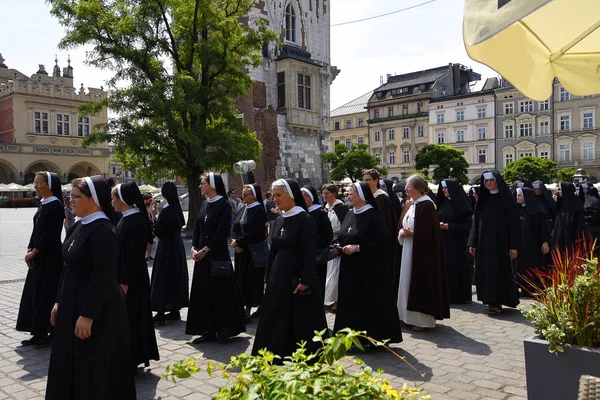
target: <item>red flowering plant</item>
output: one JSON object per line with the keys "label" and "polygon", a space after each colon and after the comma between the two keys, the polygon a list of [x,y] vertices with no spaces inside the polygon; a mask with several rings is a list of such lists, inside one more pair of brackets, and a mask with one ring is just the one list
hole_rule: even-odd
{"label": "red flowering plant", "polygon": [[529,291],[535,301],[529,308],[520,307],[521,311],[527,320],[531,322],[536,332],[549,342],[549,352],[563,352],[565,345],[573,345],[591,347],[600,347],[600,270],[597,258],[594,254],[595,240],[583,238],[570,250],[562,251],[558,248],[552,251],[552,265],[545,270],[535,270],[527,276],[521,276],[526,283],[522,289]]}

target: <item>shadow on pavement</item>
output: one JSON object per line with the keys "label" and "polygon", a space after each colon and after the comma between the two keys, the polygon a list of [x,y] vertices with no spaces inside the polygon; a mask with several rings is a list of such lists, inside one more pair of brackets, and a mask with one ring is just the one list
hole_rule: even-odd
{"label": "shadow on pavement", "polygon": [[416,333],[412,333],[413,337],[418,337],[418,339],[428,341],[435,344],[439,348],[445,348],[456,349],[470,354],[479,355],[488,355],[492,352],[490,347],[486,344],[466,336],[449,326],[437,323],[436,328]]}
{"label": "shadow on pavement", "polygon": [[139,367],[137,374],[135,375],[136,391],[136,395],[137,399],[155,399],[158,384],[162,378],[160,375],[156,375],[152,374],[151,369],[145,370]]}
{"label": "shadow on pavement", "polygon": [[[399,356],[404,358],[410,365],[405,362],[387,350],[383,349],[364,353],[358,352],[351,354],[362,360],[375,371],[382,369],[386,374],[405,379],[410,387],[410,382],[417,382],[429,381],[433,374],[432,369],[420,361],[406,350],[393,346],[392,350],[396,352]],[[413,366],[418,372],[414,371]],[[424,376],[418,375],[423,373]]]}
{"label": "shadow on pavement", "polygon": [[202,357],[216,362],[222,364],[227,364],[231,361],[231,357],[244,353],[251,353],[250,342],[251,338],[247,335],[243,334],[242,335],[229,339],[226,343],[210,342],[197,345],[191,343],[191,341],[187,344],[191,347],[197,349],[198,353],[202,353]]}

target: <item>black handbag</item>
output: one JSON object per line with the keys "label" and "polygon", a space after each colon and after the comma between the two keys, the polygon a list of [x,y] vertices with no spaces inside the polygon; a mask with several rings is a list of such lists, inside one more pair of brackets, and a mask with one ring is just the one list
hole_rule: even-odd
{"label": "black handbag", "polygon": [[329,247],[321,249],[317,248],[316,253],[316,264],[318,265],[325,264],[329,261],[334,259],[337,255],[336,254],[331,252]]}
{"label": "black handbag", "polygon": [[265,268],[267,264],[269,255],[269,249],[267,240],[261,243],[253,244],[248,244],[249,249],[255,268]]}
{"label": "black handbag", "polygon": [[210,266],[211,264],[211,276],[214,277],[224,278],[228,278],[232,276],[233,268],[231,261],[225,260],[212,260]]}

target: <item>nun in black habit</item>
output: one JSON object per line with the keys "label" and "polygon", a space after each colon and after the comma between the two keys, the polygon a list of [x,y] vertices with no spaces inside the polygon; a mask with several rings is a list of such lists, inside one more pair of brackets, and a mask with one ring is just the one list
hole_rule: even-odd
{"label": "nun in black habit", "polygon": [[520,243],[519,234],[519,222],[515,199],[498,170],[493,170],[482,175],[479,199],[476,206],[468,244],[470,252],[475,258],[476,271],[475,278],[478,299],[489,306],[488,315],[496,315],[500,313],[503,305],[510,307],[516,307],[519,303],[517,286],[514,280],[513,260],[517,258]]}
{"label": "nun in black habit", "polygon": [[273,197],[276,205],[283,213],[275,222],[272,234],[272,243],[267,270],[267,284],[263,301],[260,307],[261,312],[252,352],[255,356],[262,349],[266,349],[283,358],[292,354],[297,348],[300,341],[305,341],[308,352],[315,352],[320,348],[320,344],[313,342],[314,332],[325,330],[327,326],[322,300],[318,290],[318,280],[316,268],[317,227],[314,221],[308,213],[299,185],[292,179],[280,179],[272,184]]}
{"label": "nun in black habit", "polygon": [[552,194],[546,187],[543,181],[537,180],[532,184],[537,204],[539,204],[547,215],[549,222],[550,231],[552,231],[556,214],[556,201],[553,199]]}
{"label": "nun in black habit", "polygon": [[48,335],[52,329],[49,322],[49,315],[55,303],[63,262],[61,251],[61,237],[64,214],[60,178],[56,173],[44,172],[38,172],[33,180],[36,194],[42,197],[41,204],[33,219],[33,229],[27,249],[25,261],[29,268],[24,287],[18,314],[16,329],[20,331],[31,332],[32,337],[21,342],[23,346],[43,347],[49,344],[52,338]]}
{"label": "nun in black habit", "polygon": [[[188,306],[188,290],[189,280],[185,250],[181,234],[181,230],[186,221],[181,207],[176,187],[173,182],[165,182],[161,189],[162,195],[167,202],[162,209],[153,227],[154,234],[159,240],[154,262],[151,281],[151,300],[152,310],[158,313],[154,317],[154,324],[164,324],[166,320],[180,320],[180,309]],[[165,315],[165,311],[171,312]]]}
{"label": "nun in black habit", "polygon": [[469,199],[460,183],[453,179],[444,179],[439,185],[437,197],[437,210],[444,241],[444,256],[447,275],[449,299],[451,303],[468,302],[472,301],[472,283],[473,269],[472,260],[469,254],[467,244],[472,223],[472,211]]}
{"label": "nun in black habit", "polygon": [[393,189],[395,183],[390,179],[380,179],[380,185],[383,181],[381,188],[385,190],[390,200],[392,207],[396,224],[397,225],[400,219],[402,213],[403,205],[398,197],[396,193]]}
{"label": "nun in black habit", "polygon": [[250,245],[264,244],[266,237],[267,214],[265,209],[262,205],[262,194],[260,186],[256,183],[249,185],[245,185],[242,192],[242,200],[245,206],[238,211],[238,215],[233,227],[233,239],[231,243],[235,250],[235,271],[236,279],[242,295],[246,318],[246,323],[251,323],[252,319],[250,318],[251,308],[260,306],[263,298],[264,288],[265,265],[256,267],[252,255]]}
{"label": "nun in black habit", "polygon": [[334,328],[335,333],[344,328],[350,328],[357,331],[366,331],[367,335],[377,340],[389,339],[391,343],[402,342],[401,326],[397,308],[394,301],[393,284],[388,275],[387,266],[384,261],[385,255],[380,244],[385,240],[383,223],[377,211],[374,197],[366,182],[354,183],[349,193],[349,201],[354,208],[345,218],[338,234],[338,241],[343,250],[340,266],[338,304]]}
{"label": "nun in black habit", "polygon": [[531,271],[545,267],[546,263],[546,256],[549,251],[549,244],[551,240],[548,217],[541,206],[537,204],[536,197],[533,190],[528,188],[517,188],[517,205],[520,221],[520,233],[521,243],[519,253],[517,259],[517,281],[523,289],[522,292],[525,295],[531,293],[531,289],[524,278],[531,279],[533,278]]}
{"label": "nun in black habit", "polygon": [[330,252],[330,246],[333,239],[333,229],[327,213],[324,212],[319,204],[314,202],[318,197],[316,189],[310,185],[305,185],[301,189],[305,203],[307,206],[308,212],[315,222],[317,229],[317,263],[316,267],[319,280],[318,291],[324,303],[327,274],[327,264],[329,260],[328,256]]}
{"label": "nun in black habit", "polygon": [[112,189],[112,201],[114,209],[121,214],[117,227],[117,233],[121,248],[121,256],[117,278],[126,296],[129,322],[129,333],[131,348],[131,361],[133,369],[136,370],[139,364],[150,365],[149,360],[159,360],[159,355],[152,318],[152,313],[150,297],[150,281],[145,256],[148,241],[151,236],[151,225],[142,196],[136,183],[132,182],[118,185]]}
{"label": "nun in black habit", "polygon": [[111,219],[112,211],[110,189],[101,175],[96,176],[74,179],[71,194],[74,214],[81,218],[69,230],[62,248],[64,266],[58,299],[50,316],[50,321],[55,327],[47,381],[46,400],[94,399],[136,399],[130,356],[127,304],[123,291],[117,280],[117,273],[119,262],[119,241]]}
{"label": "nun in black habit", "polygon": [[[589,233],[593,238],[596,243],[596,249],[600,249],[600,242],[597,241],[600,237],[600,199],[598,191],[595,187],[591,186],[586,193],[586,200],[584,204],[584,213],[586,226]],[[595,252],[598,253],[598,250]]]}
{"label": "nun in black habit", "polygon": [[187,320],[185,333],[191,335],[201,335],[192,342],[198,344],[214,340],[224,341],[245,331],[245,317],[243,307],[243,301],[232,269],[229,276],[213,276],[211,262],[216,261],[224,261],[231,262],[228,245],[228,238],[230,234],[230,225],[232,210],[221,175],[217,173],[209,172],[202,177],[200,187],[202,195],[208,197],[202,206],[194,228],[192,244],[192,256],[195,262]]}
{"label": "nun in black habit", "polygon": [[557,205],[557,213],[554,226],[552,233],[552,239],[553,245],[557,246],[563,251],[572,251],[572,247],[581,239],[586,232],[586,228],[584,216],[584,206],[575,193],[575,188],[573,184],[569,182],[561,182],[558,190]]}

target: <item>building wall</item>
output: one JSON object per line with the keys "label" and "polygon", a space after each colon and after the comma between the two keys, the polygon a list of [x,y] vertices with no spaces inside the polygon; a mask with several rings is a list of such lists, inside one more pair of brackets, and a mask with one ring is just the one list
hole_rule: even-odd
{"label": "building wall", "polygon": [[[329,143],[329,151],[333,151],[337,143],[338,144],[348,144],[347,140],[350,140],[350,144],[357,144],[362,143],[368,146],[369,138],[368,114],[366,111],[360,113],[337,116],[331,118],[331,131]],[[360,121],[362,121],[362,126],[360,125]]]}

